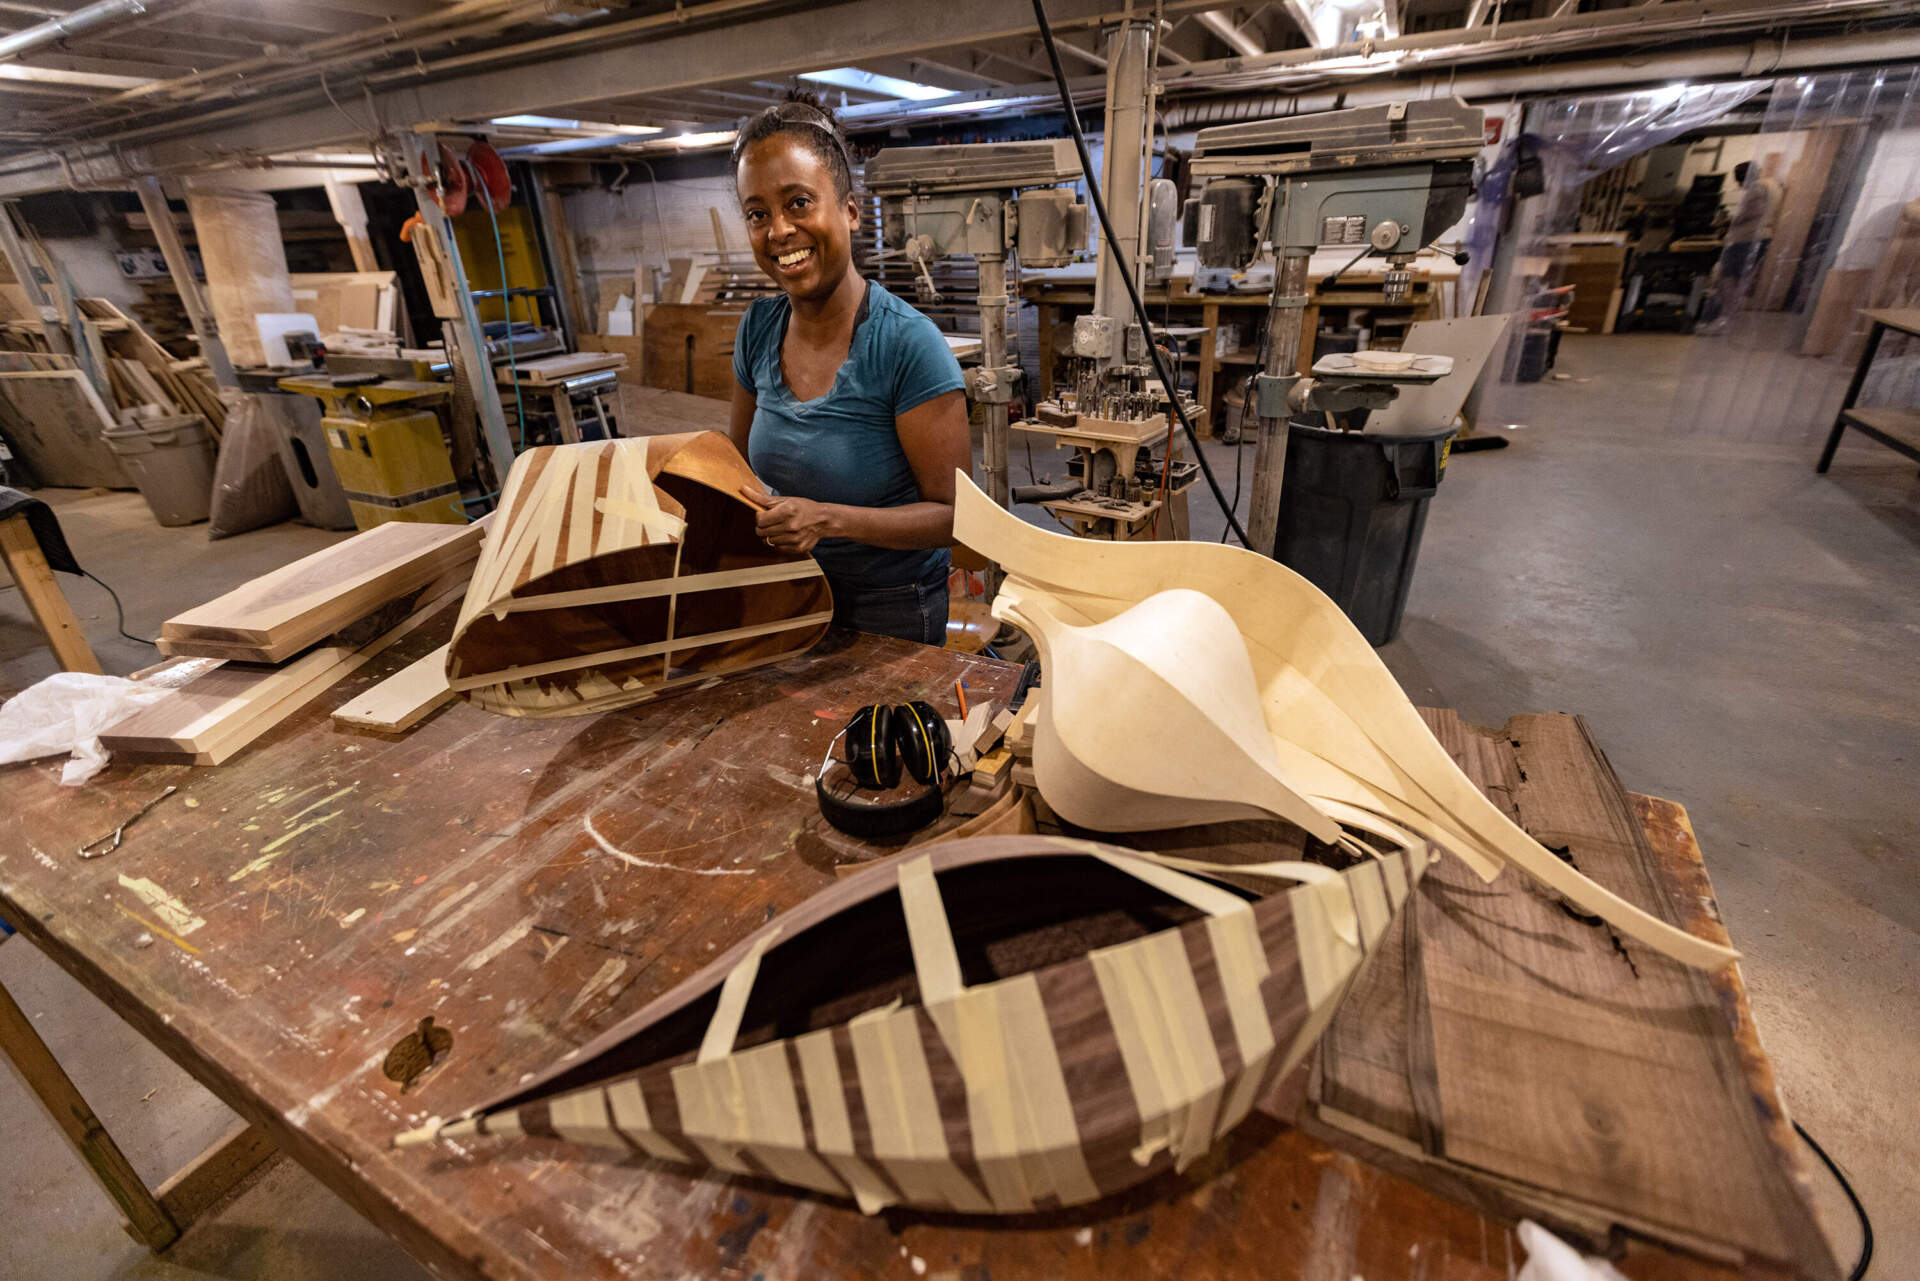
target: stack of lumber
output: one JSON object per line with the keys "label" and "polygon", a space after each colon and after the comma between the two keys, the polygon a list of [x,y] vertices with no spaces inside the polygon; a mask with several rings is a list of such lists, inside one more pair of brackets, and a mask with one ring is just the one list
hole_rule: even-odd
{"label": "stack of lumber", "polygon": [[669,258],[669,276],[661,291],[660,302],[684,305],[718,306],[744,308],[752,299],[778,292],[778,286],[761,271],[751,254],[731,252],[702,251],[689,257]]}
{"label": "stack of lumber", "polygon": [[164,622],[158,644],[163,654],[277,663],[318,642],[387,602],[446,578],[464,583],[479,552],[482,526],[388,522],[301,559]]}
{"label": "stack of lumber", "polygon": [[[220,764],[394,644],[429,627],[449,635],[486,526],[387,523],[297,561],[170,620],[163,626],[160,647],[173,661],[206,663],[210,670],[109,729],[100,739],[110,752],[140,760],[200,764]],[[385,730],[404,729],[445,701],[444,645],[435,661],[418,663],[351,702],[347,723]],[[407,694],[405,707],[395,705],[395,681]]]}
{"label": "stack of lumber", "polygon": [[[205,360],[199,357],[176,358],[139,323],[105,298],[77,298],[82,330],[93,363],[105,378],[116,419],[130,416],[140,418],[198,415],[204,418],[217,438],[223,426],[227,410]],[[0,370],[74,370],[80,366],[74,357],[49,351],[43,329],[37,322],[0,322]]]}

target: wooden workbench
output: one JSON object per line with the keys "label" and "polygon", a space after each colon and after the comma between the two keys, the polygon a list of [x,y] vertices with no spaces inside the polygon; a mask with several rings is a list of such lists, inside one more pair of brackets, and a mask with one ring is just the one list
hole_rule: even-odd
{"label": "wooden workbench", "polygon": [[[1176,277],[1165,285],[1147,290],[1142,299],[1157,325],[1172,317],[1196,322],[1201,329],[1196,368],[1196,401],[1207,409],[1217,433],[1224,418],[1215,399],[1216,389],[1257,372],[1262,334],[1270,301],[1270,293],[1193,293],[1188,278]],[[1321,310],[1361,307],[1388,313],[1410,324],[1440,315],[1440,279],[1425,268],[1415,273],[1407,297],[1393,304],[1386,301],[1383,283],[1352,276],[1324,289],[1317,274],[1312,278],[1296,372],[1304,376],[1313,364],[1314,341]],[[1041,399],[1052,396],[1056,329],[1070,328],[1074,316],[1091,308],[1094,298],[1091,282],[1057,281],[1041,277],[1022,284],[1021,298],[1037,307],[1036,328],[1041,356],[1038,391]],[[1237,320],[1242,329],[1240,345],[1232,351],[1217,351],[1218,330],[1223,323]]]}
{"label": "wooden workbench", "polygon": [[[844,716],[865,701],[925,695],[944,707],[953,679],[965,677],[972,698],[1005,698],[1017,672],[1010,664],[836,631],[808,654],[701,691],[598,717],[551,721],[498,719],[457,703],[398,740],[336,731],[326,713],[438,639],[417,635],[219,769],[117,766],[78,792],[56,786],[57,762],[0,770],[0,913],[294,1157],[440,1274],[450,1277],[931,1277],[946,1281],[1054,1277],[1399,1277],[1499,1281],[1522,1257],[1507,1226],[1329,1147],[1259,1111],[1198,1167],[1084,1209],[1003,1221],[893,1211],[876,1219],[824,1198],[536,1140],[391,1152],[388,1137],[432,1114],[452,1114],[613,1025],[755,927],[832,883],[837,865],[878,853],[825,827],[806,779]],[[429,1014],[454,1036],[450,1053],[404,1093],[380,1071],[389,1049]],[[1709,903],[1696,849],[1668,826],[1656,839],[1673,891]],[[112,856],[81,863],[73,851],[172,783],[182,790],[139,822]],[[1735,1274],[1637,1245],[1625,1266],[1636,1281]],[[1239,824],[1161,847],[1259,848],[1271,857],[1279,825]],[[1722,996],[1729,1020],[1746,1017],[1736,975]],[[1778,1110],[1760,1057],[1753,1088]]]}

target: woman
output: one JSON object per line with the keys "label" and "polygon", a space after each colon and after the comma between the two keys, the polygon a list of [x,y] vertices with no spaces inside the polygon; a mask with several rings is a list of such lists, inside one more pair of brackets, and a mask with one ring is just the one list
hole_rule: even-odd
{"label": "woman", "polygon": [[944,643],[956,469],[971,471],[971,446],[961,372],[934,324],[854,268],[850,239],[859,222],[846,144],[831,115],[810,94],[799,94],[758,114],[740,133],[733,152],[736,187],[756,261],[783,292],[750,305],[737,331],[731,435],[774,496],[748,494],[769,504],[757,519],[757,533],[775,548],[813,553],[834,590],[836,624],[936,645]]}

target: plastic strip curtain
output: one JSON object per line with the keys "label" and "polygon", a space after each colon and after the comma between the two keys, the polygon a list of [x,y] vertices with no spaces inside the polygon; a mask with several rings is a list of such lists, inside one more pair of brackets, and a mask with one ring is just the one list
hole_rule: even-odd
{"label": "plastic strip curtain", "polygon": [[[1491,188],[1525,193],[1529,167],[1537,163],[1538,194],[1514,204],[1509,225],[1499,236],[1492,268],[1494,279],[1484,312],[1522,312],[1524,321],[1513,330],[1502,368],[1501,383],[1536,380],[1550,329],[1563,315],[1568,296],[1557,292],[1572,243],[1596,231],[1611,231],[1611,211],[1593,181],[1657,146],[1721,118],[1766,89],[1768,82],[1758,80],[1699,86],[1665,86],[1631,93],[1547,99],[1527,105],[1524,130],[1493,167]],[[1478,410],[1483,421],[1502,420],[1500,402],[1512,398],[1491,388]],[[1491,229],[1492,219],[1475,216],[1475,237]]]}
{"label": "plastic strip curtain", "polygon": [[[1814,448],[1832,424],[1864,346],[1868,327],[1860,309],[1899,307],[1920,302],[1920,68],[1899,67],[1782,78],[1773,84],[1758,134],[1752,138],[1752,166],[1702,309],[1702,326],[1688,353],[1671,421],[1674,431]],[[1889,333],[1858,403],[1868,405],[1920,406],[1920,341]],[[1906,464],[1882,450],[1853,456],[1879,464]]]}

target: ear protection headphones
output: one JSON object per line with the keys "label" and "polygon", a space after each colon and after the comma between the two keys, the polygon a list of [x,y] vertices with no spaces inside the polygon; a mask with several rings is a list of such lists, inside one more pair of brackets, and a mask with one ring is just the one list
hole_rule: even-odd
{"label": "ear protection headphones", "polygon": [[844,764],[857,789],[887,790],[900,784],[903,771],[924,787],[914,795],[901,801],[871,802],[854,800],[830,790],[825,779],[829,766],[836,761],[831,746],[816,775],[816,794],[823,815],[833,827],[856,837],[869,838],[906,834],[930,823],[942,813],[944,798],[941,783],[951,757],[951,740],[944,720],[927,701],[916,700],[896,705],[876,704],[861,708],[834,740],[845,744]]}

